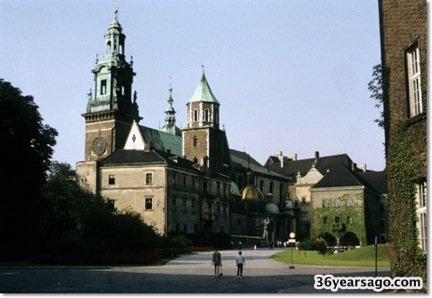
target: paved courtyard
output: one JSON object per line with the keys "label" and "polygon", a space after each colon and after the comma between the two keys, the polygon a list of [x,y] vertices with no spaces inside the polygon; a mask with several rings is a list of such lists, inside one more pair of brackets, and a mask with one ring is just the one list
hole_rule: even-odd
{"label": "paved courtyard", "polygon": [[[98,266],[72,267],[56,266],[44,267],[40,266],[24,267],[0,267],[0,293],[173,293],[319,293],[333,293],[328,290],[314,290],[314,274],[331,274],[335,276],[364,276],[373,277],[375,273],[374,268],[340,267],[316,266],[295,265],[295,251],[293,252],[295,269],[290,269],[288,264],[281,263],[268,258],[283,249],[260,249],[256,250],[246,249],[242,252],[246,262],[242,279],[236,279],[236,272],[235,257],[239,250],[221,250],[223,265],[223,276],[215,279],[211,258],[212,252],[204,252],[196,254],[184,255],[169,262],[162,266]],[[389,268],[378,268],[378,276],[389,276]],[[366,291],[345,290],[339,292],[350,293],[358,293]]]}

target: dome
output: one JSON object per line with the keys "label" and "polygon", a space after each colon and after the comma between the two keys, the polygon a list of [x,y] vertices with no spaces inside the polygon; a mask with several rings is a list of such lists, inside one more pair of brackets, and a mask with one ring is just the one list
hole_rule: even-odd
{"label": "dome", "polygon": [[294,204],[294,203],[289,193],[288,192],[282,204],[282,209],[285,210],[293,209],[295,207]]}
{"label": "dome", "polygon": [[253,185],[249,185],[242,189],[242,200],[255,200],[264,201],[264,196],[260,190],[254,186]]}
{"label": "dome", "polygon": [[270,202],[266,204],[265,208],[265,212],[268,214],[279,214],[279,210],[278,206],[274,203],[272,202]]}

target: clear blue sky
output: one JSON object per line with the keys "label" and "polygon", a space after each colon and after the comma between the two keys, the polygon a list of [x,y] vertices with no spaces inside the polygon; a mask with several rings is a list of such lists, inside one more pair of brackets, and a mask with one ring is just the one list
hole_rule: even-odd
{"label": "clear blue sky", "polygon": [[[262,164],[277,151],[283,151],[285,156],[296,152],[300,159],[313,157],[316,150],[322,156],[346,153],[358,164],[365,163],[370,170],[384,170],[384,131],[373,122],[380,114],[366,84],[371,80],[373,66],[380,63],[378,0],[278,0],[226,0],[204,1],[190,0],[120,1],[118,18],[126,36],[125,55],[133,55],[135,76],[133,90],[137,91],[142,125],[157,128],[163,125],[171,78],[178,126],[184,127],[186,123],[186,105],[200,79],[203,65],[210,85],[221,106],[220,120],[225,126],[230,147],[250,154]],[[33,95],[45,123],[59,131],[53,159],[73,165],[84,158],[84,118],[80,115],[85,112],[88,90],[94,86],[91,70],[94,66],[96,54],[102,55],[104,47],[104,35],[114,16],[114,1],[89,0],[41,1],[0,0],[0,77],[22,90],[23,95]]]}

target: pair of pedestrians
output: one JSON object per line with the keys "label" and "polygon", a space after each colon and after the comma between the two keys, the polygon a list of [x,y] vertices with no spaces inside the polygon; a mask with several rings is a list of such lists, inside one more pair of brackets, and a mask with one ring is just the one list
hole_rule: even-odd
{"label": "pair of pedestrians", "polygon": [[[222,270],[219,268],[223,266],[222,265],[221,255],[218,249],[217,248],[213,254],[212,263],[214,267],[215,278],[219,277],[223,275]],[[243,272],[243,268],[245,265],[245,258],[241,255],[243,254],[240,250],[236,258],[237,274],[237,278],[242,278]]]}

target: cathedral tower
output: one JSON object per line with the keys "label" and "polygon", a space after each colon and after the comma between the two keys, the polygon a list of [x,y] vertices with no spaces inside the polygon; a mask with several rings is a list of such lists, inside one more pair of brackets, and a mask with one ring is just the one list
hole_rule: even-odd
{"label": "cathedral tower", "polygon": [[123,147],[133,120],[139,122],[140,118],[138,108],[136,91],[132,96],[132,85],[135,74],[132,67],[133,63],[132,58],[129,64],[125,59],[125,36],[122,31],[123,30],[117,19],[117,10],[115,10],[115,17],[104,36],[104,52],[103,57],[100,61],[97,56],[95,66],[92,71],[94,75],[94,94],[91,89],[88,95],[88,100],[86,113],[82,115],[85,119],[86,123],[85,156],[85,160],[98,160],[99,158],[107,156],[116,150]]}
{"label": "cathedral tower", "polygon": [[230,165],[231,167],[229,148],[225,131],[219,129],[219,110],[220,104],[214,95],[208,83],[204,71],[201,79],[193,95],[187,104],[187,126],[183,130],[183,154],[186,158],[195,162],[201,166],[205,170],[226,174],[230,174]]}

